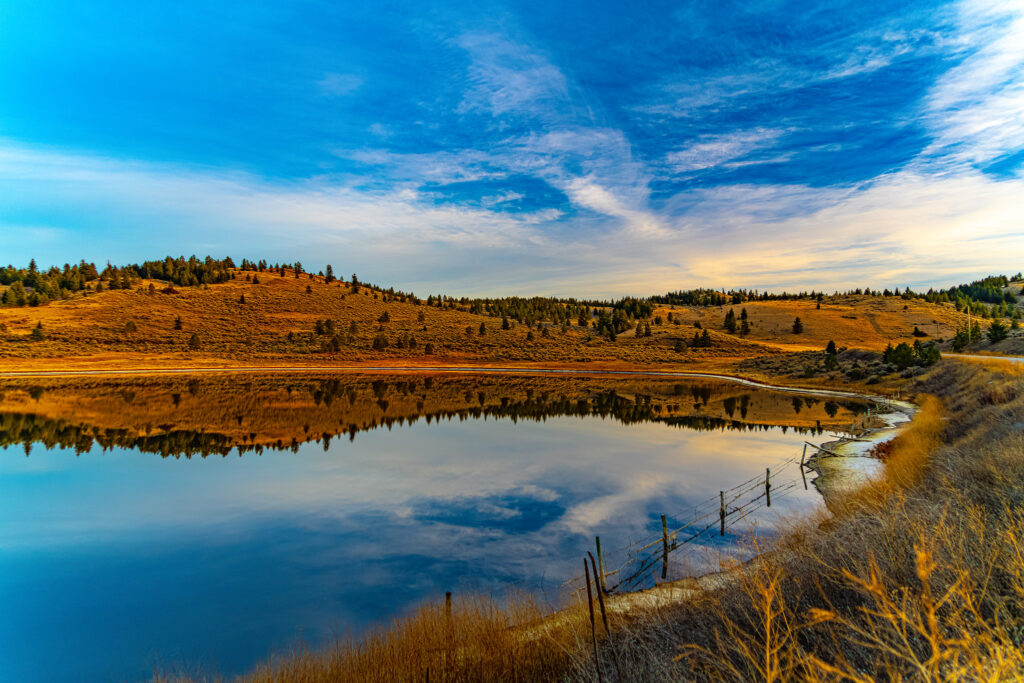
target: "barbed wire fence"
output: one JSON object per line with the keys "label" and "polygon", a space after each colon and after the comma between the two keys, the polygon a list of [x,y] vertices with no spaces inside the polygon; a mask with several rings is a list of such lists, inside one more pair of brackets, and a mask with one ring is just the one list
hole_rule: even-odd
{"label": "barbed wire fence", "polygon": [[[616,548],[604,549],[599,536],[595,538],[597,565],[595,569],[595,582],[605,594],[630,592],[655,583],[655,573],[660,566],[661,581],[668,578],[670,559],[708,548],[708,542],[716,536],[724,537],[730,529],[750,521],[757,512],[808,487],[806,459],[809,446],[819,456],[835,455],[832,451],[805,441],[802,453],[770,464],[763,475],[758,475],[682,509],[670,510],[661,515],[661,534],[655,533]],[[866,429],[870,414],[858,424],[852,423],[848,432],[833,435],[838,441],[858,441],[861,431]],[[626,559],[616,568],[605,570],[605,556]],[[564,583],[574,590],[584,590],[580,576]],[[689,520],[679,525],[678,520]],[[678,523],[669,525],[670,520]]]}

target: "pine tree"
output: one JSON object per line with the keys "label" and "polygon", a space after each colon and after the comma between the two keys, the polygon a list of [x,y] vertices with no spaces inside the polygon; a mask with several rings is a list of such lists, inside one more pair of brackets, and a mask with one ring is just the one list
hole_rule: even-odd
{"label": "pine tree", "polygon": [[994,344],[1007,338],[1009,333],[1007,326],[1002,321],[997,319],[992,322],[989,328],[987,335],[990,343]]}
{"label": "pine tree", "polygon": [[731,334],[735,334],[737,328],[736,317],[733,309],[730,309],[725,317],[724,324],[725,329]]}
{"label": "pine tree", "polygon": [[183,324],[182,320],[180,316],[176,316],[173,327],[174,330],[182,330],[183,328]]}
{"label": "pine tree", "polygon": [[825,350],[825,367],[830,370],[838,367],[837,348],[834,341],[830,340]]}
{"label": "pine tree", "polygon": [[9,294],[9,300],[16,306],[24,306],[27,301],[26,291],[20,280],[16,280],[10,285]]}
{"label": "pine tree", "polygon": [[794,334],[801,334],[804,330],[803,324],[799,317],[796,317],[792,325],[792,330]]}
{"label": "pine tree", "polygon": [[188,342],[188,348],[191,350],[199,350],[201,347],[201,341],[199,336],[197,333],[193,333]]}

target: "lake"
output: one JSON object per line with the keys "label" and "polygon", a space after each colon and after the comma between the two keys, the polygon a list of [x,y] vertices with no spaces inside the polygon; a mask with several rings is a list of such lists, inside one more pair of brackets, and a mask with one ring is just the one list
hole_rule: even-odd
{"label": "lake", "polygon": [[[9,380],[0,384],[0,677],[13,681],[147,680],[155,670],[234,675],[301,641],[312,645],[387,619],[446,592],[500,594],[520,588],[557,603],[599,534],[610,570],[630,557],[624,546],[660,535],[662,513],[674,530],[718,503],[718,492],[746,483],[738,492],[754,500],[767,467],[776,467],[772,508],[755,505],[720,537],[717,524],[673,556],[671,575],[714,568],[722,558],[744,554],[737,542],[752,531],[770,535],[780,520],[822,504],[812,483],[806,490],[797,465],[803,441],[821,442],[865,412],[867,401],[762,390],[727,381],[647,377],[430,374],[304,374],[297,375],[46,379]],[[649,586],[656,572],[637,579]]]}

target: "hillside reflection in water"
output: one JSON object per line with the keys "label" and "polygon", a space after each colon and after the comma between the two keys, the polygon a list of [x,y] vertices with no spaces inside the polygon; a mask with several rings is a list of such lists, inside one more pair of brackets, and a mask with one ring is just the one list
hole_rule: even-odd
{"label": "hillside reflection in water", "polygon": [[[802,440],[849,423],[867,404],[758,390],[726,382],[653,379],[434,376],[404,375],[221,377],[171,379],[10,382],[0,387],[0,482],[0,598],[6,615],[0,622],[0,668],[18,680],[136,679],[151,676],[153,661],[182,662],[225,674],[237,673],[301,638],[315,644],[340,631],[357,630],[447,590],[501,593],[512,586],[556,595],[598,533],[612,549],[660,528],[659,513],[684,522],[688,507],[798,452]],[[776,517],[817,505],[816,493],[801,488],[755,521],[768,534]],[[691,557],[694,569],[713,560],[721,539],[712,539],[712,554]]]}

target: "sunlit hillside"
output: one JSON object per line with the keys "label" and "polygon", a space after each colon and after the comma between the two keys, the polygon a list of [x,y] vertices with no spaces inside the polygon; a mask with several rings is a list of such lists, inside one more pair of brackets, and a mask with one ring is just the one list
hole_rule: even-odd
{"label": "sunlit hillside", "polygon": [[[714,363],[783,351],[820,350],[831,340],[843,347],[880,350],[890,343],[949,339],[967,318],[951,304],[891,296],[827,295],[819,302],[811,298],[753,301],[723,306],[660,306],[638,310],[614,311],[606,305],[572,305],[581,315],[541,313],[521,323],[476,300],[425,300],[320,276],[268,269],[260,272],[235,269],[227,282],[189,287],[153,280],[134,280],[128,289],[89,289],[42,305],[0,308],[0,357],[19,360],[22,367],[42,367],[59,359],[61,367],[162,365],[166,366],[373,363],[401,364],[520,363],[566,364],[571,363],[685,365]],[[604,313],[620,316],[616,336],[598,327]],[[731,310],[738,324],[731,333],[726,320]],[[567,310],[570,305],[555,301],[548,308]],[[793,331],[798,317],[800,332]]]}

